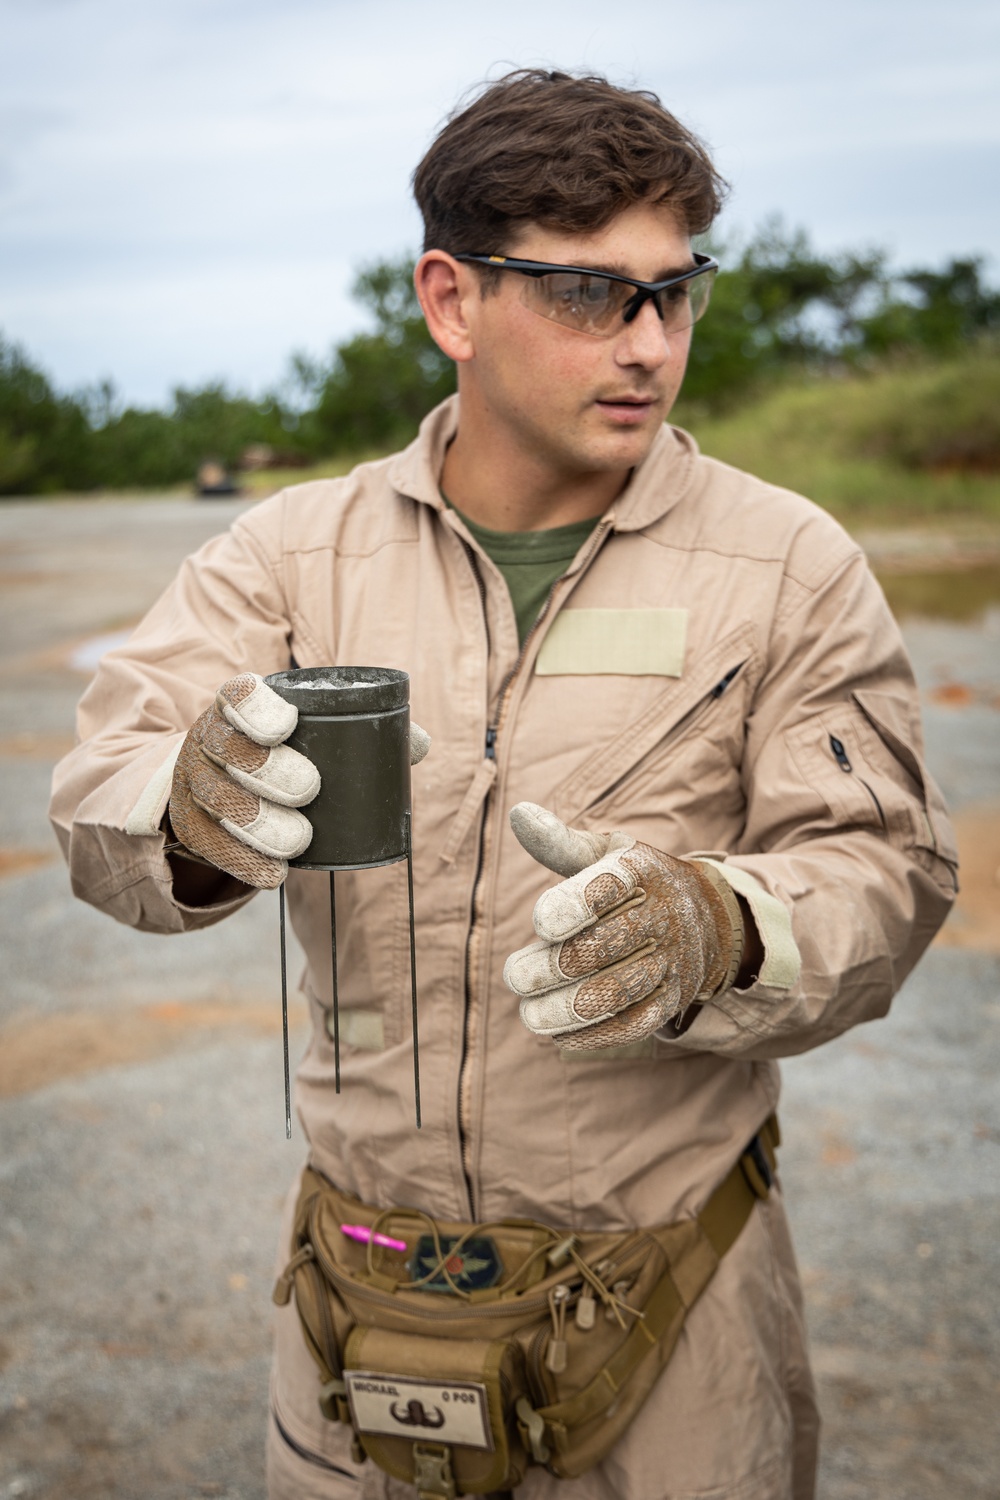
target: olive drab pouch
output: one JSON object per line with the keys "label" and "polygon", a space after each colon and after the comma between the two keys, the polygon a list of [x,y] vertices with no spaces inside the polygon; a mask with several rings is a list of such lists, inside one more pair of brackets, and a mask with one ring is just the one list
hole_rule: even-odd
{"label": "olive drab pouch", "polygon": [[[443,1500],[515,1487],[530,1465],[544,1465],[555,1477],[575,1478],[603,1459],[636,1414],[673,1350],[686,1315],[773,1180],[778,1127],[770,1118],[696,1217],[660,1227],[608,1233],[570,1233],[531,1221],[512,1220],[476,1225],[436,1221],[414,1209],[377,1210],[342,1192],[313,1169],[305,1171],[296,1212],[292,1257],[275,1287],[274,1300],[284,1305],[293,1293],[304,1336],[319,1371],[318,1400],[325,1417],[353,1428],[356,1454],[417,1489],[422,1500]],[[341,1232],[342,1224],[366,1227],[372,1236],[366,1244]]]}

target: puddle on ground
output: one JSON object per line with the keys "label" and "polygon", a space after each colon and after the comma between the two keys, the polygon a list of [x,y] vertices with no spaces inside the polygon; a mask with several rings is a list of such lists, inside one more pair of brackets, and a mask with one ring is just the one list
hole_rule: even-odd
{"label": "puddle on ground", "polygon": [[995,561],[986,565],[963,568],[948,568],[933,570],[897,571],[875,567],[876,574],[897,619],[917,617],[965,622],[971,622],[981,617],[991,608],[1000,607],[1000,563]]}
{"label": "puddle on ground", "polygon": [[125,644],[128,640],[132,632],[131,628],[128,628],[90,638],[79,644],[70,654],[69,665],[76,671],[90,675],[96,671],[101,659],[106,652]]}

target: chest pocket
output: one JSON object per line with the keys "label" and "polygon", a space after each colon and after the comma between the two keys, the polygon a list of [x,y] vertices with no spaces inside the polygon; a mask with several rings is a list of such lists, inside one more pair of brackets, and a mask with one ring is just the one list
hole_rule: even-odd
{"label": "chest pocket", "polygon": [[717,797],[741,799],[739,776],[744,724],[756,652],[752,627],[743,625],[705,652],[681,679],[669,683],[635,719],[621,723],[613,736],[555,789],[550,805],[568,823],[583,814],[610,815],[620,804],[625,814],[648,802],[647,815],[660,816],[681,800]]}

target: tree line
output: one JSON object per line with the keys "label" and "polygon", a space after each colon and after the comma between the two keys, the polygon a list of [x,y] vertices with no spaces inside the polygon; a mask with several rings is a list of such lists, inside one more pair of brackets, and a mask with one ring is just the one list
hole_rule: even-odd
{"label": "tree line", "polygon": [[[368,266],[357,277],[352,294],[368,310],[373,327],[337,345],[326,360],[295,353],[277,386],[256,399],[219,383],[176,388],[166,410],[123,405],[110,381],[77,393],[60,393],[25,350],[0,336],[0,495],[172,484],[189,480],[207,457],[234,469],[251,445],[265,445],[278,463],[306,463],[340,455],[388,451],[409,441],[426,412],[454,389],[454,368],[427,334],[412,285],[413,260],[403,257]],[[883,252],[848,252],[826,257],[812,247],[806,235],[771,221],[746,240],[712,247],[723,263],[708,314],[696,328],[683,395],[685,412],[718,415],[759,396],[770,385],[809,374],[861,371],[900,358],[943,359],[1000,333],[1000,292],[988,284],[982,257],[952,258],[939,268],[892,271]]]}

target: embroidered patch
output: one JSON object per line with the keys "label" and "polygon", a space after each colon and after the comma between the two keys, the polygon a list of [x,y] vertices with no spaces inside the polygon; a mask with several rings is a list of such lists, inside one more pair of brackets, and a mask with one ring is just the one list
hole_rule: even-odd
{"label": "embroidered patch", "polygon": [[[458,1249],[458,1237],[440,1236],[440,1255],[432,1235],[422,1235],[409,1262],[410,1278],[415,1282],[429,1275],[438,1264],[442,1254],[447,1256],[444,1267],[456,1287],[467,1292],[491,1287],[501,1278],[503,1264],[495,1243],[490,1236],[475,1236],[466,1240]],[[452,1292],[452,1287],[442,1272],[423,1285],[422,1290]]]}
{"label": "embroidered patch", "polygon": [[407,1438],[413,1440],[431,1437],[436,1441],[489,1450],[494,1446],[489,1422],[486,1386],[473,1382],[442,1383],[432,1380],[372,1372],[347,1370],[344,1374],[354,1424],[359,1431]]}
{"label": "embroidered patch", "polygon": [[536,675],[645,675],[677,677],[682,675],[685,651],[688,610],[677,608],[647,609],[570,609],[556,616],[540,648],[535,667]]}

